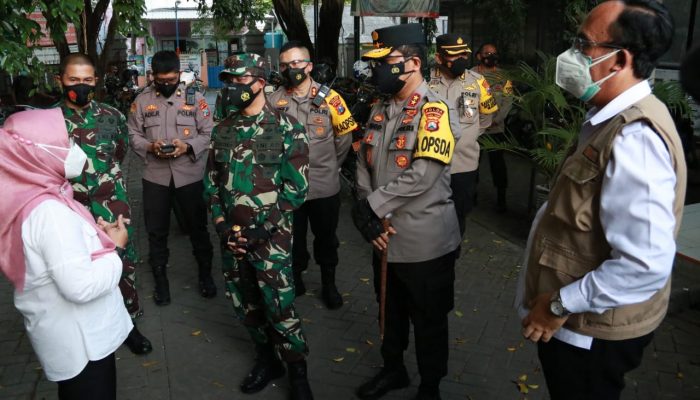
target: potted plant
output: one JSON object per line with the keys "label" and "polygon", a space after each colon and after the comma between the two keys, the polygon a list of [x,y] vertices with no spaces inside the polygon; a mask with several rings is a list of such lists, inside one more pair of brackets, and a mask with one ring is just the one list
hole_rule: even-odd
{"label": "potted plant", "polygon": [[[533,166],[530,195],[530,209],[536,208],[533,199],[535,191],[547,192],[555,177],[558,168],[571,145],[575,143],[585,112],[582,102],[566,94],[555,82],[556,58],[538,51],[540,63],[537,69],[522,61],[515,68],[503,70],[505,77],[514,83],[514,108],[506,122],[505,141],[496,141],[486,134],[480,137],[481,147],[485,150],[505,150],[529,160]],[[535,184],[537,174],[541,175],[543,183],[537,189]]]}

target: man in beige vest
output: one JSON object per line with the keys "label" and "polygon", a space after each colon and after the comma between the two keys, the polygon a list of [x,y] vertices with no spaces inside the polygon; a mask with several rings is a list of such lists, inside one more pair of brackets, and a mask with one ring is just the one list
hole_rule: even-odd
{"label": "man in beige vest", "polygon": [[670,48],[673,25],[666,7],[653,0],[607,1],[593,9],[583,23],[572,47],[557,58],[557,84],[591,106],[581,129],[578,145],[564,162],[546,203],[536,217],[528,243],[527,268],[524,275],[524,298],[521,303],[523,335],[538,344],[538,353],[552,399],[618,399],[624,386],[624,374],[640,365],[644,349],[667,311],[676,235],[680,226],[686,186],[686,168],[681,144],[667,107],[652,95],[647,81],[657,61]]}

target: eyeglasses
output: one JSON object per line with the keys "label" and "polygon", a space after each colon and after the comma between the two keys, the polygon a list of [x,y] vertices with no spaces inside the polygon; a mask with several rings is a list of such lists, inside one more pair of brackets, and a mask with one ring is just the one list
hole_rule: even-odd
{"label": "eyeglasses", "polygon": [[601,47],[615,49],[624,49],[625,46],[611,42],[597,42],[588,40],[582,37],[577,37],[572,40],[572,47],[579,52],[585,52],[589,50],[594,47]]}
{"label": "eyeglasses", "polygon": [[168,79],[160,79],[158,78],[154,79],[154,83],[161,85],[177,85],[179,82],[179,76],[178,76]]}
{"label": "eyeglasses", "polygon": [[414,56],[394,55],[392,56],[386,56],[384,57],[380,60],[369,60],[368,63],[370,67],[370,68],[374,68],[387,64],[397,64],[400,62],[387,62],[388,59],[400,58],[404,58],[406,60],[403,62],[408,61],[408,60]]}
{"label": "eyeglasses", "polygon": [[280,70],[285,70],[290,67],[293,68],[302,68],[306,67],[311,60],[307,59],[301,59],[297,60],[293,60],[285,63],[281,62],[280,61],[279,66]]}

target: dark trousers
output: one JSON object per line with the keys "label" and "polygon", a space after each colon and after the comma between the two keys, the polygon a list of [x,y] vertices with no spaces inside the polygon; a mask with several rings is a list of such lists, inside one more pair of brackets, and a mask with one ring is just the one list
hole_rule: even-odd
{"label": "dark trousers", "polygon": [[314,236],[313,243],[313,253],[316,263],[322,266],[335,266],[339,263],[337,250],[339,243],[336,234],[339,216],[340,204],[339,193],[333,196],[305,201],[301,207],[294,211],[293,218],[293,240],[292,265],[295,273],[299,273],[307,268],[310,257],[307,247],[307,230],[309,225]]}
{"label": "dark trousers", "polygon": [[[437,389],[440,381],[447,373],[448,349],[448,313],[454,306],[455,253],[452,252],[438,258],[418,263],[389,263],[387,270],[387,284],[385,318],[385,334],[381,349],[385,367],[389,369],[393,369],[403,365],[403,354],[409,343],[409,323],[413,322],[416,354],[419,372],[421,376],[421,386],[427,389]],[[380,259],[375,252],[373,261],[375,291],[379,300],[380,278]]]}
{"label": "dark trousers", "polygon": [[461,237],[463,236],[466,228],[466,217],[472,210],[474,203],[474,199],[478,174],[478,170],[474,171],[451,174],[451,182],[450,184],[452,192],[451,200],[453,200],[458,220]]}
{"label": "dark trousers", "polygon": [[60,400],[116,400],[116,366],[114,352],[108,356],[98,361],[89,361],[83,370],[76,376],[70,379],[58,382],[58,396]]}
{"label": "dark trousers", "polygon": [[199,181],[176,189],[172,181],[169,186],[159,185],[143,179],[143,203],[145,223],[149,242],[149,265],[154,266],[167,265],[169,256],[168,239],[172,203],[171,202],[172,197],[179,205],[186,224],[189,229],[189,235],[193,250],[193,254],[200,266],[205,265],[211,266],[213,252],[207,227],[207,212],[203,197],[203,182]]}
{"label": "dark trousers", "polygon": [[624,374],[636,368],[641,364],[644,348],[652,341],[653,333],[640,337],[626,340],[614,341],[594,339],[590,350],[581,349],[553,338],[548,343],[538,342],[538,354],[546,380],[551,400],[618,400],[625,385]]}

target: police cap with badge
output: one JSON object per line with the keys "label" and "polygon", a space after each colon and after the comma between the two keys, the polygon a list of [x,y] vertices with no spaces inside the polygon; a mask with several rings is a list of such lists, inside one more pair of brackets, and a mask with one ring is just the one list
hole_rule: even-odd
{"label": "police cap with badge", "polygon": [[436,44],[437,50],[440,54],[451,56],[463,54],[471,54],[472,52],[467,43],[462,36],[462,35],[454,33],[448,33],[436,37]]}
{"label": "police cap with badge", "polygon": [[243,53],[230,56],[225,60],[225,67],[219,74],[219,79],[226,84],[221,91],[221,100],[222,114],[225,118],[232,113],[242,110],[248,107],[262,90],[254,93],[251,88],[252,84],[256,81],[247,84],[227,82],[229,77],[243,76],[247,74],[258,79],[265,79],[269,70],[269,65],[266,59],[257,54],[251,53]]}
{"label": "police cap with badge", "polygon": [[412,23],[408,24],[402,24],[374,30],[371,34],[373,41],[374,48],[362,55],[362,60],[380,59],[385,57],[391,53],[395,48],[404,45],[409,45],[414,44],[425,45],[425,37],[422,29],[422,25],[418,23]]}

